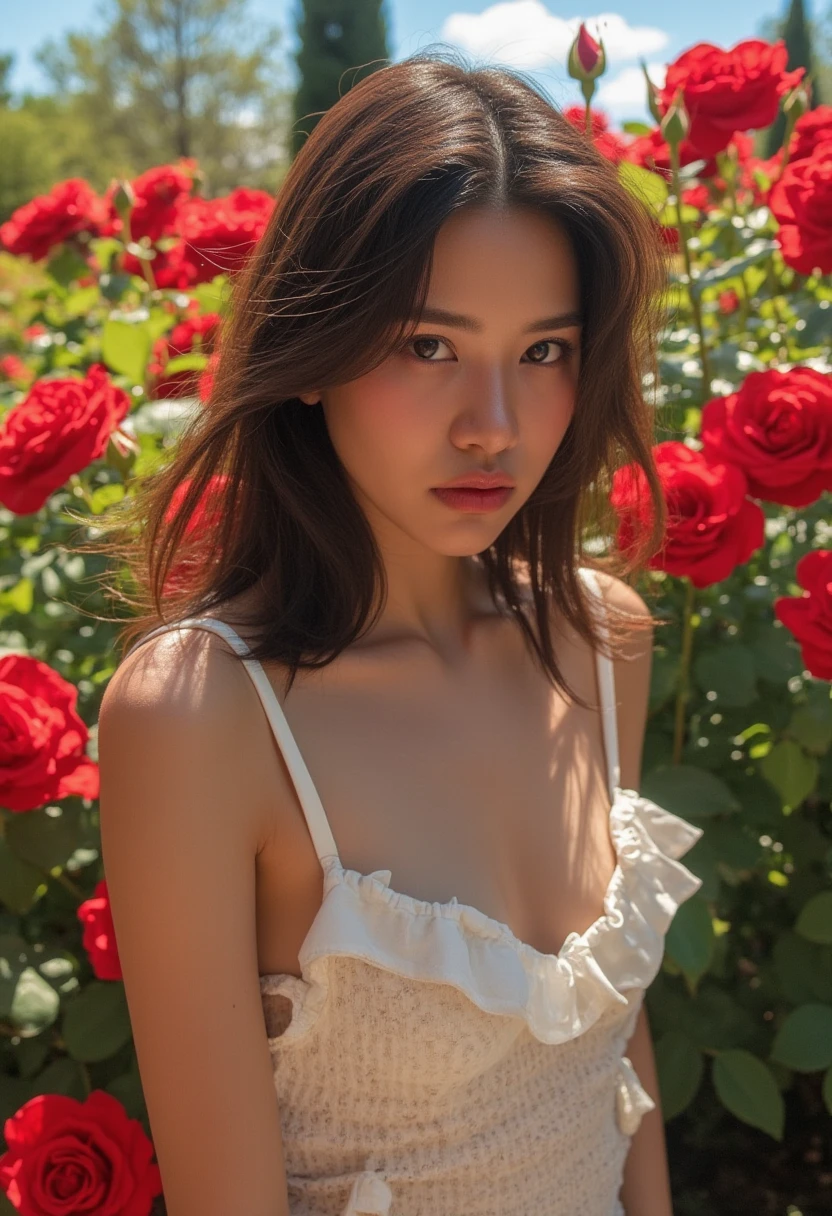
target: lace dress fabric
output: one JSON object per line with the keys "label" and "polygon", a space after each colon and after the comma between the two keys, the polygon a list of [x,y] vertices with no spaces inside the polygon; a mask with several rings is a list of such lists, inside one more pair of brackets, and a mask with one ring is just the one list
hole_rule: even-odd
{"label": "lace dress fabric", "polygon": [[[599,919],[584,933],[570,932],[557,954],[542,953],[517,938],[508,926],[455,899],[442,903],[420,900],[392,889],[390,869],[364,874],[343,867],[320,799],[264,670],[254,659],[245,662],[292,775],[325,876],[322,904],[299,953],[302,978],[281,974],[260,976],[262,1001],[279,1105],[291,1216],[625,1216],[619,1196],[628,1147],[644,1113],[655,1107],[625,1053],[647,988],[661,967],[665,935],[679,905],[701,887],[701,880],[678,861],[703,832],[630,788],[621,789],[612,661],[596,654],[611,804],[609,824],[617,861]],[[230,626],[207,616],[157,628],[202,627],[221,633],[241,656],[249,650]],[[595,596],[602,596],[593,570],[580,570]]]}

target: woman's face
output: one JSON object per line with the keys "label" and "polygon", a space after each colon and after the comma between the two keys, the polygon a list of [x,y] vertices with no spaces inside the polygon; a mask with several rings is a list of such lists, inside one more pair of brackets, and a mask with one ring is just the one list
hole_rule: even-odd
{"label": "woman's face", "polygon": [[[370,372],[345,384],[301,395],[310,405],[321,400],[332,443],[347,473],[355,495],[379,540],[399,545],[404,537],[443,556],[469,556],[487,549],[531,495],[557,451],[573,413],[579,363],[581,301],[576,261],[565,232],[553,219],[528,209],[468,208],[454,214],[438,231],[425,310],[411,340]],[[505,502],[495,509],[462,510],[432,492],[449,480],[482,470],[506,473],[515,485]]]}

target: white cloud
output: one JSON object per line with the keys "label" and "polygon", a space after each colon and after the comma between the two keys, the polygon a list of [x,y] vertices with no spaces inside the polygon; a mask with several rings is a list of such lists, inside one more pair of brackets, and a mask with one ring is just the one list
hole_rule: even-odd
{"label": "white cloud", "polygon": [[550,67],[554,60],[565,69],[566,57],[583,19],[591,35],[603,38],[608,64],[635,59],[658,52],[668,44],[669,36],[664,30],[649,26],[631,27],[624,17],[616,13],[603,13],[593,17],[562,18],[553,14],[538,0],[506,0],[490,6],[478,14],[453,13],[444,21],[440,36],[443,41],[457,45],[474,57],[525,70]]}

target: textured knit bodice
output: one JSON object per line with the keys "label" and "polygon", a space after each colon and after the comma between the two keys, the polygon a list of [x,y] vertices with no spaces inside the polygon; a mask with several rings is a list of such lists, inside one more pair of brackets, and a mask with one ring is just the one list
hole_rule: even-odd
{"label": "textured knit bodice", "polygon": [[[298,953],[302,975],[263,974],[260,985],[281,1121],[291,1214],[300,1216],[625,1216],[619,1196],[626,1153],[643,1114],[654,1107],[625,1053],[646,990],[661,966],[666,932],[679,904],[699,889],[702,881],[677,860],[701,837],[701,830],[632,790],[620,788],[613,663],[599,652],[596,656],[610,797],[609,826],[617,860],[599,918],[584,933],[570,932],[557,954],[543,953],[518,939],[508,926],[453,898],[445,903],[420,900],[391,888],[391,870],[362,873],[343,867],[325,812],[274,691],[260,663],[245,660],[296,788],[324,874],[323,902]],[[168,628],[204,627],[218,632],[244,657],[249,648],[229,625],[210,617],[194,617],[153,630],[142,641]],[[600,587],[592,569],[582,568],[584,579],[600,600]]]}

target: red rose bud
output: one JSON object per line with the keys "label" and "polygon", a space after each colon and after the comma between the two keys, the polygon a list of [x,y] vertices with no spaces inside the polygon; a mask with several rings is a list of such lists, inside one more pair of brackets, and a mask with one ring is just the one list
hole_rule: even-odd
{"label": "red rose bud", "polygon": [[122,221],[126,221],[130,214],[135,202],[135,196],[131,184],[128,180],[119,180],[115,189],[111,197],[112,204],[117,212]]}
{"label": "red rose bud", "polygon": [[660,123],[660,130],[662,136],[669,146],[677,148],[688,135],[690,124],[684,103],[683,91],[680,87],[676,93],[670,106]]}
{"label": "red rose bud", "polygon": [[809,110],[811,105],[811,82],[807,79],[802,81],[784,96],[782,107],[784,114],[795,122]]}
{"label": "red rose bud", "polygon": [[568,74],[574,79],[584,82],[593,81],[604,73],[606,66],[606,58],[602,40],[597,41],[591,36],[582,21],[579,28],[578,34],[571,46],[568,58]]}

